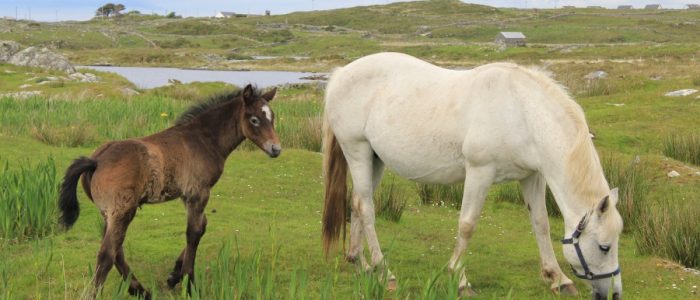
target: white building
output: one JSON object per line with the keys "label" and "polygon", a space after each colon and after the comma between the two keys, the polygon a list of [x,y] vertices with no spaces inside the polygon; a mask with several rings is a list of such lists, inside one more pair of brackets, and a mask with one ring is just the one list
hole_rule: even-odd
{"label": "white building", "polygon": [[235,17],[235,13],[233,12],[228,12],[220,11],[213,17],[218,18],[228,18]]}

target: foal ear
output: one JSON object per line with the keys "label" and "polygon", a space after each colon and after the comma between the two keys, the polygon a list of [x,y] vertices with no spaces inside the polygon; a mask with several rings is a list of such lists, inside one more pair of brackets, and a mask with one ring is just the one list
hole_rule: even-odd
{"label": "foal ear", "polygon": [[254,102],[254,89],[252,85],[251,84],[247,84],[249,85],[246,85],[243,91],[242,95],[246,104],[250,104]]}
{"label": "foal ear", "polygon": [[275,86],[274,88],[267,92],[260,97],[264,98],[267,102],[271,102],[273,99],[275,97],[277,88]]}

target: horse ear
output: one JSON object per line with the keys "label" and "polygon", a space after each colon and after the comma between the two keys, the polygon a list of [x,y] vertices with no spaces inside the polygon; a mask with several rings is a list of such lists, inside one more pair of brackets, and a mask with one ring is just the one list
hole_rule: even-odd
{"label": "horse ear", "polygon": [[277,89],[275,86],[274,88],[262,95],[262,99],[263,97],[267,102],[271,102],[275,96],[276,94]]}
{"label": "horse ear", "polygon": [[597,206],[596,211],[601,215],[603,214],[609,209],[610,205],[610,196],[605,196],[599,203]]}
{"label": "horse ear", "polygon": [[619,189],[616,187],[611,190],[610,193],[609,193],[612,206],[616,206],[619,200]]}
{"label": "horse ear", "polygon": [[249,85],[246,85],[243,91],[242,95],[246,104],[248,104],[248,105],[254,102],[254,90],[252,85],[251,84],[247,84]]}

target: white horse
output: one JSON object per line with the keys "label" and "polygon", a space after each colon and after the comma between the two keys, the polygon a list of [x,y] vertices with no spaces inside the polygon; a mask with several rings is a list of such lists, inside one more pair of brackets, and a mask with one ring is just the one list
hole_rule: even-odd
{"label": "white horse", "polygon": [[[542,72],[507,63],[490,64],[465,71],[446,70],[405,54],[381,53],[361,58],[334,72],[327,87],[325,102],[324,166],[326,189],[323,222],[324,249],[327,253],[338,241],[341,229],[345,238],[346,174],[349,169],[353,185],[350,242],[346,258],[353,263],[359,258],[365,267],[362,238],[366,237],[373,267],[381,263],[383,259],[374,225],[375,220],[372,196],[386,166],[401,176],[418,182],[447,184],[465,182],[458,228],[457,243],[449,263],[450,270],[461,270],[461,257],[475,228],[489,188],[493,183],[520,180],[540,253],[543,277],[550,282],[552,291],[573,294],[577,293],[572,281],[562,271],[553,252],[545,203],[545,188],[548,183],[563,215],[565,226],[564,254],[576,275],[591,283],[593,298],[605,297],[611,293],[616,300],[623,294],[618,261],[618,239],[622,229],[622,220],[615,206],[618,199],[617,189],[610,190],[591,139],[582,109],[570,97],[564,88]],[[459,287],[462,294],[473,294],[464,272]],[[396,289],[396,279],[389,271],[388,289]]]}

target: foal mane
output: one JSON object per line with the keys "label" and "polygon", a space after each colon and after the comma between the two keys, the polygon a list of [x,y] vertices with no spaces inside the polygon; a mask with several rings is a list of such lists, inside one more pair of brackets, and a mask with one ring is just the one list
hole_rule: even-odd
{"label": "foal mane", "polygon": [[[244,89],[238,89],[232,92],[223,92],[212,95],[202,101],[191,106],[177,118],[174,125],[182,125],[188,123],[201,114],[205,112],[218,105],[228,101],[232,101],[240,97]],[[257,98],[261,97],[261,91],[255,86],[253,86],[253,97]]]}

